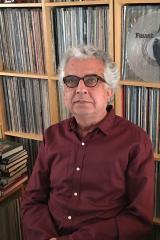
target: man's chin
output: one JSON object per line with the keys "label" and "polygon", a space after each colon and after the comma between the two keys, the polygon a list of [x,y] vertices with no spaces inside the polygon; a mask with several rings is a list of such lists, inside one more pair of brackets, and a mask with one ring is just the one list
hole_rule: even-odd
{"label": "man's chin", "polygon": [[79,115],[80,116],[84,116],[91,115],[94,113],[92,112],[91,111],[82,109],[83,110],[77,110],[73,112],[73,115],[78,116]]}

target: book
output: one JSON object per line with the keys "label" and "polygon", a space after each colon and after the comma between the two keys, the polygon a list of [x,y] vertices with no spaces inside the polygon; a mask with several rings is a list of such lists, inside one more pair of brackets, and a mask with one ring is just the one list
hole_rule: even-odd
{"label": "book", "polygon": [[14,169],[19,166],[23,164],[24,160],[27,160],[28,156],[26,155],[23,156],[7,164],[1,164],[0,162],[0,169],[3,171],[8,171],[8,170],[13,168],[10,167],[14,166]]}
{"label": "book", "polygon": [[16,164],[12,166],[8,167],[10,168],[6,168],[4,169],[3,167],[3,170],[0,168],[4,173],[10,173],[15,171],[19,169],[19,167],[27,163],[27,158],[24,159]]}
{"label": "book", "polygon": [[23,149],[23,145],[22,147],[21,143],[17,143],[10,141],[6,140],[2,140],[1,138],[0,143],[0,159],[3,159],[13,154],[22,150]]}
{"label": "book", "polygon": [[0,187],[0,197],[4,196],[10,193],[19,186],[28,180],[28,176],[26,175],[24,175],[18,178],[13,182],[6,187]]}
{"label": "book", "polygon": [[25,163],[15,169],[10,172],[9,171],[3,172],[5,171],[0,170],[0,177],[10,177],[17,173],[27,165],[26,162]]}
{"label": "book", "polygon": [[[37,158],[38,150],[41,143],[41,141],[34,140],[23,138],[22,137],[21,142],[24,147],[24,149],[27,149],[28,158],[27,167],[27,171],[29,175],[30,176],[32,172],[33,167],[35,163],[35,159]],[[15,142],[16,140],[18,143],[19,139],[20,138],[15,138]]]}
{"label": "book", "polygon": [[0,164],[8,164],[23,156],[27,155],[27,151],[26,150],[22,150],[19,152],[14,154],[3,159],[1,159]]}
{"label": "book", "polygon": [[10,177],[1,177],[0,180],[0,185],[1,187],[4,186],[2,187],[9,185],[11,183],[23,174],[27,172],[27,166],[25,166],[12,176]]}

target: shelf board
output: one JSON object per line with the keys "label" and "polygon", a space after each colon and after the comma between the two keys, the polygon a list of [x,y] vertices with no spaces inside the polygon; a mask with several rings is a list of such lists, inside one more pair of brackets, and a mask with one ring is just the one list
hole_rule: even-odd
{"label": "shelf board", "polygon": [[152,4],[156,3],[160,3],[159,0],[150,0],[148,3],[148,0],[118,0],[118,3],[122,5],[131,4],[143,4],[147,3],[145,4],[150,3],[148,4],[154,3]]}
{"label": "shelf board", "polygon": [[52,75],[51,80],[56,81],[58,80],[58,75],[54,76],[53,77]]}
{"label": "shelf board", "polygon": [[27,7],[25,8],[32,7],[42,7],[42,3],[3,3],[1,4],[0,2],[0,8],[23,8]]}
{"label": "shelf board", "polygon": [[160,83],[152,82],[137,81],[131,80],[120,80],[120,85],[133,86],[139,86],[153,88],[160,88]]}
{"label": "shelf board", "polygon": [[154,157],[155,161],[160,161],[160,154],[154,154]]}
{"label": "shelf board", "polygon": [[108,0],[109,1],[105,0],[106,1],[101,0],[97,1],[98,0],[93,1],[89,1],[85,0],[85,1],[65,2],[50,2],[43,4],[47,7],[55,7],[59,6],[61,7],[65,6],[63,7],[72,6],[79,6],[83,5],[81,6],[90,5],[106,5],[110,3],[110,1]]}
{"label": "shelf board", "polygon": [[22,179],[20,183],[16,182],[18,183],[15,182],[15,186],[13,185],[12,189],[6,194],[5,195],[0,197],[0,203],[9,197],[16,192],[19,191],[22,193],[24,190],[25,185],[26,185],[28,180],[28,176],[27,175],[23,178],[25,179]]}
{"label": "shelf board", "polygon": [[48,79],[48,76],[44,74],[32,73],[20,73],[12,71],[0,71],[0,76],[9,76],[16,77],[29,78],[33,78],[40,79],[38,78],[43,79]]}
{"label": "shelf board", "polygon": [[23,133],[10,131],[5,131],[4,135],[5,134],[7,136],[12,136],[22,138],[30,139],[40,141],[42,141],[43,137],[42,134],[27,133]]}
{"label": "shelf board", "polygon": [[160,225],[160,218],[154,217],[153,222],[154,224],[159,225]]}

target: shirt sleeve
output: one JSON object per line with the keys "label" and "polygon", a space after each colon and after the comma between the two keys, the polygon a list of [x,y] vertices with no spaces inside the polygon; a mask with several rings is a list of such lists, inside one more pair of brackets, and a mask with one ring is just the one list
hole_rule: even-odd
{"label": "shirt sleeve", "polygon": [[142,240],[146,240],[150,234],[152,227],[153,214],[154,192],[154,161],[152,147],[150,141],[146,135],[140,138],[140,143],[135,146],[130,150],[128,166],[126,172],[126,192],[128,200],[128,204],[126,208],[116,216],[106,221],[100,222],[93,224],[87,225],[70,235],[57,238],[57,240],[85,240],[83,239],[92,240]]}
{"label": "shirt sleeve", "polygon": [[54,222],[54,221],[49,211],[48,206],[48,200],[50,187],[49,180],[49,168],[44,160],[46,154],[44,141],[41,145],[37,159],[31,176],[25,191],[22,198],[21,209],[21,214],[24,240],[40,240],[49,239],[58,236]]}

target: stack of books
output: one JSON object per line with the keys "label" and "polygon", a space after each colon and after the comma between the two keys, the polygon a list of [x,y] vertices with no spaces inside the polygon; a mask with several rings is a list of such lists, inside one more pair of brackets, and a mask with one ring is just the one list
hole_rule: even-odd
{"label": "stack of books", "polygon": [[27,165],[28,155],[26,150],[24,149],[22,144],[13,142],[6,140],[0,140],[0,197],[6,195],[26,181],[28,179],[27,172]]}

